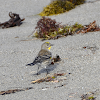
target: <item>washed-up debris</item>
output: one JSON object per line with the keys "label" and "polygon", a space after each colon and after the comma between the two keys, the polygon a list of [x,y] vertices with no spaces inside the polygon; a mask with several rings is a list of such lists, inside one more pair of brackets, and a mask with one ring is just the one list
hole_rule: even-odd
{"label": "washed-up debris", "polygon": [[88,25],[84,25],[84,27],[75,33],[77,33],[77,34],[81,33],[85,33],[90,32],[100,31],[100,27],[98,26],[97,25],[95,20],[94,22],[93,22]]}
{"label": "washed-up debris", "polygon": [[92,52],[94,54],[96,50],[100,49],[94,45],[95,46],[85,46],[82,48],[86,49],[90,49]]}
{"label": "washed-up debris", "polygon": [[57,56],[53,58],[54,62],[58,62],[62,60],[61,59],[59,55],[55,55]]}
{"label": "washed-up debris", "polygon": [[43,17],[37,22],[37,26],[34,28],[36,29],[35,33],[36,31],[35,36],[39,38],[43,38],[46,39],[47,38],[48,39],[53,37],[57,35],[52,32],[57,31],[58,31],[59,26],[59,22],[58,24],[55,20],[53,20],[50,18]]}
{"label": "washed-up debris", "polygon": [[94,97],[94,93],[92,92],[88,92],[90,93],[84,94],[80,97],[83,99],[80,100],[96,100],[96,97]]}
{"label": "washed-up debris", "polygon": [[59,55],[56,55],[56,57],[53,57],[52,60],[51,64],[55,64],[53,63],[57,62],[61,61],[61,59]]}
{"label": "washed-up debris", "polygon": [[42,12],[38,14],[41,16],[49,16],[63,13],[68,11],[74,8],[78,5],[82,4],[86,1],[84,0],[51,0],[52,2],[50,4],[45,7],[44,8]]}
{"label": "washed-up debris", "polygon": [[18,16],[20,15],[15,13],[9,12],[9,16],[11,19],[10,20],[3,23],[0,23],[0,26],[4,26],[2,27],[3,29],[6,28],[17,26],[19,26],[23,23],[21,22],[25,20],[25,18],[22,19]]}
{"label": "washed-up debris", "polygon": [[27,87],[29,88],[21,89],[15,89],[4,91],[0,91],[0,95],[4,95],[14,93],[22,91],[30,90],[31,89],[35,89],[32,87]]}
{"label": "washed-up debris", "polygon": [[32,83],[32,84],[44,82],[53,82],[58,81],[59,83],[59,80],[56,80],[57,76],[63,76],[67,73],[61,73],[57,74],[55,73],[54,75],[43,78],[39,79],[35,81],[30,82]]}
{"label": "washed-up debris", "polygon": [[56,1],[53,0],[50,4],[45,7],[44,8],[42,12],[38,14],[41,16],[47,16],[54,15],[58,14],[63,13],[72,9],[75,8],[75,5],[71,2],[67,0],[54,0]]}
{"label": "washed-up debris", "polygon": [[57,88],[65,86],[67,84],[61,84],[63,85],[56,86],[53,88]]}
{"label": "washed-up debris", "polygon": [[36,32],[32,35],[38,38],[41,38],[42,40],[51,39],[57,39],[61,37],[68,36],[66,35],[71,35],[75,34],[75,31],[83,27],[81,24],[75,23],[75,24],[71,26],[67,25],[61,25],[61,23],[57,23],[56,20],[52,20],[51,18],[46,17],[42,17],[37,23],[37,27],[36,25],[34,32]]}
{"label": "washed-up debris", "polygon": [[72,35],[76,34],[83,33],[91,32],[100,31],[100,27],[98,25],[97,27],[96,21],[93,22],[88,25],[83,25],[76,23],[73,25],[67,25],[69,24],[65,25],[61,25],[61,23],[57,23],[56,21],[51,19],[51,18],[46,17],[42,17],[37,23],[37,27],[36,25],[35,29],[33,33],[33,38],[35,35],[35,37],[43,39],[41,40],[45,40],[49,39],[47,40],[52,39],[57,39],[61,37],[66,37],[64,36]]}

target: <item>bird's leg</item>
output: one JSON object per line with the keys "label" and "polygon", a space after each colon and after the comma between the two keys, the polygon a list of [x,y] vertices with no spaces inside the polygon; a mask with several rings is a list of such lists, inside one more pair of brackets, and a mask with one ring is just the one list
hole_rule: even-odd
{"label": "bird's leg", "polygon": [[48,75],[49,73],[49,72],[47,68],[48,67],[51,65],[49,63],[45,68],[45,69],[47,73]]}
{"label": "bird's leg", "polygon": [[49,74],[48,70],[46,69],[47,74]]}
{"label": "bird's leg", "polygon": [[38,75],[39,75],[39,71],[38,73],[39,69],[39,67],[42,65],[38,65],[37,74]]}
{"label": "bird's leg", "polygon": [[38,65],[37,74],[38,75],[39,75],[38,70],[39,70],[39,66]]}

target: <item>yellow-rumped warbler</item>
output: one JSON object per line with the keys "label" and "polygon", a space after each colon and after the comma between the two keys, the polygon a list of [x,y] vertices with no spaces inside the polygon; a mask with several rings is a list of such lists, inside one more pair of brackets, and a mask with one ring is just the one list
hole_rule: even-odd
{"label": "yellow-rumped warbler", "polygon": [[[48,68],[46,67],[49,66],[51,63],[52,53],[50,52],[51,46],[52,46],[54,45],[48,42],[46,42],[42,44],[41,49],[38,54],[34,61],[32,63],[25,65],[28,66],[32,66],[36,64],[38,64],[38,68],[37,73],[38,76],[38,71],[40,66],[42,65],[40,64],[45,64],[45,68]],[[46,69],[47,73],[48,73],[47,69]]]}

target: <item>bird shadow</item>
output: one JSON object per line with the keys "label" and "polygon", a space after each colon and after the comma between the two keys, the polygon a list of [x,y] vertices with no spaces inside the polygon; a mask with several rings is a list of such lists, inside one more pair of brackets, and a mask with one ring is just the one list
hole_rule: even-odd
{"label": "bird shadow", "polygon": [[[38,75],[42,74],[40,73],[44,73],[48,74],[56,68],[58,64],[57,63],[53,65],[52,64],[47,67],[48,68],[43,68],[38,71]],[[36,73],[32,75],[37,75],[37,73]]]}

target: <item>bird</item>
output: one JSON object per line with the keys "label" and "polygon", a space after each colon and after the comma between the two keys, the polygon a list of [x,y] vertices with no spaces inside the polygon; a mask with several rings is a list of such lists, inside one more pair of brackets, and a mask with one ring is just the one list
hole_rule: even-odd
{"label": "bird", "polygon": [[[35,58],[33,62],[29,64],[25,65],[28,66],[38,65],[37,75],[39,75],[38,71],[39,69],[40,66],[41,68],[41,65],[45,65],[45,69],[46,68],[50,65],[51,64],[52,56],[52,52],[51,54],[50,50],[53,45],[54,44],[51,44],[50,42],[46,42],[41,45],[41,49],[38,54]],[[48,73],[47,68],[46,70],[47,71],[47,75]]]}

